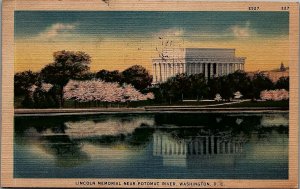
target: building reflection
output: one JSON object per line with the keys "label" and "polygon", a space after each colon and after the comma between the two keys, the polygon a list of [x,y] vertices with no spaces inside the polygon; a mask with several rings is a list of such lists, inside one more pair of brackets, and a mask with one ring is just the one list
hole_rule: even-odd
{"label": "building reflection", "polygon": [[190,161],[194,161],[196,159],[201,159],[202,162],[198,162],[202,164],[212,158],[216,159],[220,158],[220,163],[224,164],[228,163],[232,163],[233,157],[231,156],[242,154],[243,150],[243,145],[245,144],[246,140],[242,138],[236,137],[229,139],[223,135],[215,135],[203,134],[183,139],[176,138],[169,133],[165,133],[160,131],[153,132],[153,155],[158,156],[163,158],[163,166],[181,166],[186,167]]}

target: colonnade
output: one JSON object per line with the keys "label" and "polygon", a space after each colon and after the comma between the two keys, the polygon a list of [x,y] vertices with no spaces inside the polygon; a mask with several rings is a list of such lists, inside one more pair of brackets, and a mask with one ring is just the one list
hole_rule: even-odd
{"label": "colonnade", "polygon": [[167,81],[167,79],[181,73],[185,73],[189,75],[202,73],[204,74],[206,78],[218,77],[219,76],[227,75],[234,72],[238,70],[244,70],[244,63],[203,63],[199,62],[193,63],[180,63],[160,62],[156,62],[154,63],[153,64],[153,76],[154,83],[159,83]]}

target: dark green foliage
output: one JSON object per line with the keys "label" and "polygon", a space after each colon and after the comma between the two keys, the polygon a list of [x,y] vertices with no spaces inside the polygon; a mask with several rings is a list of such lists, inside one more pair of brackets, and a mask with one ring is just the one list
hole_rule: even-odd
{"label": "dark green foliage", "polygon": [[253,92],[254,98],[259,99],[260,97],[260,92],[264,90],[270,90],[274,88],[274,85],[270,78],[269,78],[261,73],[256,73],[252,79]]}
{"label": "dark green foliage", "polygon": [[34,100],[32,96],[28,93],[29,94],[26,94],[23,101],[22,102],[22,106],[26,108],[34,108]]}
{"label": "dark green foliage", "polygon": [[89,71],[89,65],[91,61],[91,57],[87,54],[83,52],[78,51],[78,52],[69,51],[61,50],[63,51],[58,51],[53,53],[54,62],[44,67],[41,71],[41,75],[42,79],[44,82],[59,86],[60,102],[60,106],[63,106],[63,87],[67,84],[70,79],[79,79],[85,74]]}
{"label": "dark green foliage", "polygon": [[19,72],[14,75],[14,95],[17,96],[24,95],[28,92],[28,88],[30,87],[38,82],[39,73],[35,72],[33,72],[30,70],[27,71]]}
{"label": "dark green foliage", "polygon": [[278,81],[276,82],[275,87],[278,89],[284,89],[288,91],[289,91],[289,77],[280,77]]}
{"label": "dark green foliage", "polygon": [[83,73],[83,74],[76,77],[76,80],[91,80],[96,78],[96,73],[90,72],[87,72]]}
{"label": "dark green foliage", "polygon": [[147,70],[143,67],[139,65],[135,65],[133,66],[132,66],[122,72],[122,79],[124,83],[131,84],[138,90],[142,91],[150,86],[151,86],[152,81],[152,77]]}
{"label": "dark green foliage", "polygon": [[111,71],[105,70],[103,69],[96,73],[95,77],[98,79],[99,79],[106,82],[116,82],[120,83],[122,80],[122,74],[117,70]]}
{"label": "dark green foliage", "polygon": [[165,82],[160,84],[158,88],[154,93],[156,102],[168,102],[171,104],[177,101],[181,101],[185,99],[214,99],[216,94],[219,93],[224,100],[229,100],[233,98],[233,94],[238,91],[243,95],[243,98],[252,99],[256,99],[260,98],[260,92],[264,90],[268,90],[276,88],[280,89],[283,88],[288,89],[288,79],[282,78],[278,81],[276,85],[266,76],[261,73],[255,74],[252,78],[243,71],[237,71],[233,73],[225,76],[214,77],[206,80],[203,74],[197,74],[189,76],[185,74],[179,74],[174,77],[170,78]]}
{"label": "dark green foliage", "polygon": [[[231,94],[237,91],[240,91],[244,98],[253,98],[253,88],[251,78],[243,71],[237,71],[233,73],[228,75],[229,76],[225,76],[228,80],[226,86],[230,87],[231,91],[230,90]],[[223,89],[226,90],[226,88]],[[222,96],[223,98],[223,95]]]}
{"label": "dark green foliage", "polygon": [[208,96],[211,100],[212,99],[214,98],[216,94],[221,92],[221,84],[222,78],[209,78],[207,84],[209,89],[208,92],[209,90]]}
{"label": "dark green foliage", "polygon": [[60,101],[57,89],[57,87],[55,86],[47,92],[42,90],[40,86],[33,92],[28,92],[30,93],[26,94],[24,99],[22,103],[23,107],[28,108],[57,108],[59,107],[59,103]]}
{"label": "dark green foliage", "polygon": [[206,84],[206,80],[204,74],[193,74],[195,75],[190,75],[189,78],[191,90],[191,93],[194,95],[196,95],[196,99],[199,100],[203,98],[205,96],[207,96],[209,89],[207,85]]}

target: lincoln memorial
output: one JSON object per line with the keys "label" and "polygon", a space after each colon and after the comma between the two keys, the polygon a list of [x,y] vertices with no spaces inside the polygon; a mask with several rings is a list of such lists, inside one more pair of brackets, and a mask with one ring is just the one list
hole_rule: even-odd
{"label": "lincoln memorial", "polygon": [[167,79],[181,73],[184,73],[188,75],[195,74],[203,73],[206,78],[210,78],[229,74],[234,72],[238,70],[244,70],[245,57],[235,57],[235,49],[215,48],[178,48],[176,49],[165,49],[160,53],[158,58],[153,59],[153,83],[161,83],[167,81]]}

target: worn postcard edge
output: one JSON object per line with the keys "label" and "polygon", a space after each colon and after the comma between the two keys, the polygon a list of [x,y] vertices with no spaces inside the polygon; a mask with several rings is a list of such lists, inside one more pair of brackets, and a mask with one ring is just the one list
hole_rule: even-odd
{"label": "worn postcard edge", "polygon": [[[53,10],[100,11],[119,11],[123,10],[132,11],[227,11],[249,11],[249,7],[259,6],[261,11],[280,11],[281,6],[290,6],[289,12],[290,16],[289,23],[289,42],[290,90],[289,133],[289,176],[288,180],[243,180],[221,179],[185,179],[185,181],[211,182],[212,181],[222,182],[225,188],[298,188],[298,89],[298,81],[299,75],[298,71],[299,55],[299,3],[291,2],[232,2],[226,1],[218,2],[196,1],[186,2],[188,1],[174,1],[136,0],[132,1],[128,0],[116,0],[110,1],[109,7],[106,2],[101,0],[79,0],[75,1],[71,0],[58,0],[60,1],[45,0],[41,1],[37,0],[4,0],[2,8],[2,113],[1,150],[1,187],[84,187],[75,185],[76,181],[82,180],[87,181],[137,181],[163,181],[160,179],[60,179],[19,179],[13,178],[13,122],[14,118],[13,97],[14,50],[14,11],[21,10]],[[179,182],[179,179],[166,179],[169,181]],[[150,187],[148,186],[129,186],[132,187]],[[123,185],[113,187],[127,187]],[[167,188],[170,186],[159,186]],[[96,186],[85,186],[88,187],[98,187]]]}

